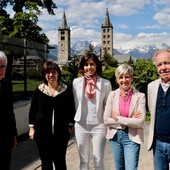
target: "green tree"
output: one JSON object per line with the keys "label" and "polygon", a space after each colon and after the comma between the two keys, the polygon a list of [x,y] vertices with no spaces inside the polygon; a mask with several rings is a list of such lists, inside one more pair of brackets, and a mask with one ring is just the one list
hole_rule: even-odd
{"label": "green tree", "polygon": [[137,61],[132,65],[134,69],[134,76],[133,85],[140,91],[145,93],[146,95],[147,91],[147,87],[148,83],[149,83],[154,80],[158,78],[158,75],[157,70],[155,66],[151,60],[141,59],[137,59],[139,60],[135,60]]}
{"label": "green tree", "polygon": [[16,13],[14,18],[13,23],[14,30],[9,35],[9,37],[13,37],[26,38],[27,40],[34,41],[42,43],[42,42],[46,43],[50,42],[44,33],[39,33],[43,30],[37,25],[38,19],[37,14],[31,11],[31,10],[28,12],[20,12]]}
{"label": "green tree", "polygon": [[66,70],[62,70],[62,82],[63,82],[68,85],[72,85],[72,80],[73,82],[74,77],[72,73]]}
{"label": "green tree", "polygon": [[109,68],[103,71],[102,73],[102,77],[107,79],[110,80],[110,81],[112,85],[112,89],[114,90],[118,87],[115,76],[115,69],[117,68],[113,67],[109,67]]}
{"label": "green tree", "polygon": [[6,35],[13,31],[12,24],[13,21],[11,20],[9,16],[11,15],[7,14],[7,12],[1,8],[0,9],[0,34],[6,34]]}
{"label": "green tree", "polygon": [[106,68],[104,69],[108,69],[110,67],[117,67],[118,65],[118,61],[105,50],[105,52],[103,56],[102,65]]}
{"label": "green tree", "polygon": [[[42,28],[37,25],[38,20],[38,16],[42,14],[41,13],[39,9],[39,7],[46,8],[49,13],[49,14],[54,15],[54,9],[57,8],[55,4],[52,0],[17,0],[13,1],[9,0],[1,0],[0,5],[0,27],[0,33],[7,34],[11,37],[16,36],[19,38],[26,38],[29,40],[35,41],[43,43],[48,43],[49,41],[47,37],[44,33],[41,33],[42,29]],[[15,13],[13,18],[11,19],[5,10],[5,9],[8,4],[12,5],[13,9]]]}
{"label": "green tree", "polygon": [[75,55],[67,64],[62,67],[62,71],[63,79],[62,78],[63,82],[64,82],[69,85],[72,84],[73,79],[77,77],[78,75],[79,60],[80,60],[79,56]]}
{"label": "green tree", "polygon": [[53,9],[57,8],[56,4],[52,1],[54,0],[13,0],[15,1],[7,0],[2,0],[5,4],[6,2],[6,1],[10,3],[13,7],[13,9],[16,13],[19,12],[23,12],[24,8],[27,9],[29,9],[28,2],[32,3],[36,3],[38,7],[46,8],[48,12],[48,13],[53,15],[55,14]]}

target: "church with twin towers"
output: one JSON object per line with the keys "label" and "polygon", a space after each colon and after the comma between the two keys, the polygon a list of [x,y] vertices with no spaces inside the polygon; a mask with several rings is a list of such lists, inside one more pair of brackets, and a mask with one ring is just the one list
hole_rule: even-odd
{"label": "church with twin towers", "polygon": [[[71,32],[70,28],[67,24],[67,21],[65,11],[64,11],[61,25],[58,29],[58,59],[57,63],[60,65],[67,63],[71,56],[71,36]],[[106,51],[111,55],[113,55],[113,27],[110,21],[109,15],[108,8],[106,8],[106,12],[104,22],[101,26],[101,58],[105,52]]]}

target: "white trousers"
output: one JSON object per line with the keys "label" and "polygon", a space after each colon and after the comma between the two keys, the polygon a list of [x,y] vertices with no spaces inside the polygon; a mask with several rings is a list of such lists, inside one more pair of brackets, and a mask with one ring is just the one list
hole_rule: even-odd
{"label": "white trousers", "polygon": [[104,124],[94,125],[87,125],[83,126],[77,123],[75,123],[75,135],[78,148],[79,152],[80,162],[80,170],[89,170],[90,149],[90,147],[92,141],[92,145],[94,164],[94,169],[97,170],[104,170],[104,153],[106,138],[106,128]]}

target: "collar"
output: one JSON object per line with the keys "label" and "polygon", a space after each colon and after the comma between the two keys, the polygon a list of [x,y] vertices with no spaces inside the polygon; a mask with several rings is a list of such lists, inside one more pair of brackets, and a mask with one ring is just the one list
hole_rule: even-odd
{"label": "collar", "polygon": [[60,84],[56,91],[54,96],[52,95],[48,86],[44,83],[43,83],[39,85],[38,89],[44,93],[45,94],[49,96],[55,97],[56,96],[60,94],[66,90],[67,89],[67,85],[63,84],[65,83],[60,83]]}
{"label": "collar", "polygon": [[166,92],[170,86],[170,81],[166,83],[166,84],[161,81],[161,80],[160,78],[160,83],[162,87],[164,92]]}

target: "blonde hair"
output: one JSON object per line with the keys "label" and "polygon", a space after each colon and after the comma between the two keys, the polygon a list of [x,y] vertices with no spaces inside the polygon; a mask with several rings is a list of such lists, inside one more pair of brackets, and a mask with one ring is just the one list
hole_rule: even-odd
{"label": "blonde hair", "polygon": [[133,72],[134,72],[133,68],[129,65],[125,63],[120,65],[116,68],[115,72],[116,80],[118,80],[120,76],[126,74],[130,75],[131,78],[133,78]]}

